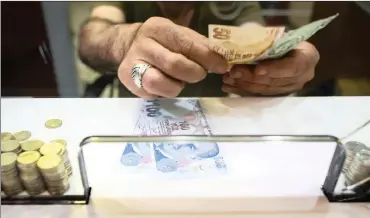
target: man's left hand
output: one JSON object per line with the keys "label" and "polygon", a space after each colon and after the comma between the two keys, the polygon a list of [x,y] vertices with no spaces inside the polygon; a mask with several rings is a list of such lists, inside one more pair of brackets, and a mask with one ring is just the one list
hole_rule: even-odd
{"label": "man's left hand", "polygon": [[242,96],[249,93],[265,95],[270,95],[289,94],[297,91],[303,88],[304,85],[309,81],[314,78],[315,69],[320,57],[318,52],[314,46],[307,42],[303,42],[281,59],[261,61],[258,65],[254,66],[250,65],[236,65],[231,69],[230,73],[225,74],[223,80],[223,85],[222,90],[227,93],[237,94]]}

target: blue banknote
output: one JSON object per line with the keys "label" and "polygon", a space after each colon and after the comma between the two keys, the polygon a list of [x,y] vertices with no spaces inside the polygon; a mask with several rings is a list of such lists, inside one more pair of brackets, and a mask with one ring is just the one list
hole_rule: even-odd
{"label": "blue banknote", "polygon": [[220,154],[219,148],[216,143],[201,142],[199,143],[155,143],[153,147],[154,152],[154,157],[157,171],[164,174],[177,174],[174,176],[181,176],[190,177],[207,174],[208,175],[211,173],[225,173],[227,168],[225,162],[223,158]]}
{"label": "blue banknote", "polygon": [[[126,144],[122,153],[120,162],[121,162],[127,172],[134,173],[139,173],[143,171],[149,171],[152,166],[153,162],[152,147],[152,143],[126,143]],[[136,135],[150,135],[150,134],[144,123],[142,119],[143,117],[141,114],[134,128],[133,134]]]}
{"label": "blue banknote", "polygon": [[[127,143],[120,162],[126,166],[136,167],[145,164],[154,164],[153,169],[161,174],[165,174],[178,175],[190,177],[211,172],[214,173],[225,172],[227,168],[218,146],[217,143],[211,142],[187,143],[175,142],[177,143]],[[147,135],[212,135],[211,129],[198,100],[194,99],[180,99],[176,100],[168,99],[161,99],[159,100],[143,100],[143,104],[140,110],[140,117],[135,127],[134,134]],[[149,151],[150,157],[147,156]]]}

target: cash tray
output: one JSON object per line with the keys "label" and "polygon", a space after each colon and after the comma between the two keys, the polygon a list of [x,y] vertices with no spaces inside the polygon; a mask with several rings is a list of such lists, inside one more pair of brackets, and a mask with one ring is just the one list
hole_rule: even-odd
{"label": "cash tray", "polygon": [[[321,168],[323,177],[317,179],[323,179],[319,189],[320,195],[326,197],[327,201],[334,203],[337,202],[369,202],[370,197],[369,193],[360,195],[350,194],[344,194],[340,191],[344,186],[344,177],[342,170],[346,157],[346,153],[343,145],[339,139],[333,136],[325,135],[219,135],[205,136],[197,135],[195,136],[183,135],[181,136],[93,136],[85,138],[81,143],[80,155],[79,155],[81,167],[85,169],[83,157],[83,150],[90,147],[90,151],[94,153],[98,152],[99,148],[113,148],[111,160],[115,160],[127,150],[127,145],[134,143],[147,143],[151,144],[158,143],[218,143],[221,155],[223,153],[226,165],[231,158],[235,158],[234,162],[239,162],[238,158],[244,158],[236,153],[251,152],[257,154],[263,150],[267,151],[271,149],[271,153],[262,159],[268,160],[270,158],[281,156],[281,154],[276,154],[285,149],[289,149],[294,148],[291,154],[282,154],[281,160],[290,158],[290,155],[298,155],[320,152],[322,156],[320,161],[313,157],[311,161],[318,162],[313,165],[326,162],[327,166]],[[181,178],[166,177],[157,179],[160,181],[174,181],[178,182],[183,181],[190,182],[189,178]],[[234,153],[230,151],[234,145],[243,148]],[[126,196],[131,195],[135,198],[140,196],[133,194],[133,190],[122,195]],[[165,196],[165,198],[170,197],[181,198],[176,196],[176,192],[173,192],[171,196]],[[158,174],[153,174],[149,179],[157,178]],[[252,148],[251,150],[245,150],[246,146]],[[193,193],[201,193],[199,189]],[[217,177],[216,175],[211,175],[210,178]],[[272,193],[272,195],[279,195],[279,193]],[[261,147],[259,151],[253,148],[257,148]],[[185,198],[191,197],[184,194]],[[320,159],[321,155],[315,155]],[[121,180],[127,180],[127,176]],[[266,187],[272,185],[266,183]],[[254,168],[256,169],[261,168],[261,166]],[[222,145],[228,142],[228,145]],[[253,171],[253,167],[249,168]],[[315,169],[311,167],[309,170]],[[96,147],[95,152],[93,147]],[[254,197],[256,193],[253,193]]]}
{"label": "cash tray", "polygon": [[[12,197],[2,197],[1,201],[1,205],[34,204],[89,204],[93,186],[95,190],[95,185],[88,182],[91,180],[88,168],[94,170],[96,175],[101,176],[104,167],[112,167],[107,163],[100,163],[100,170],[93,166],[99,163],[96,159],[96,155],[102,152],[102,147],[111,153],[108,159],[118,162],[113,156],[117,155],[121,156],[128,144],[133,143],[147,143],[151,144],[158,143],[191,143],[216,143],[219,145],[220,153],[224,155],[226,165],[230,164],[232,169],[235,164],[228,162],[232,156],[235,163],[244,159],[242,155],[235,159],[236,153],[251,152],[257,155],[264,150],[267,155],[254,160],[258,162],[262,159],[269,160],[275,157],[277,162],[280,155],[282,161],[297,160],[293,165],[298,165],[307,166],[309,171],[312,175],[317,174],[309,165],[323,163],[327,163],[327,167],[320,167],[322,178],[324,182],[321,186],[319,191],[325,196],[329,202],[369,202],[369,195],[359,196],[338,193],[338,187],[344,186],[341,171],[345,160],[346,154],[343,145],[336,137],[325,135],[228,135],[206,136],[186,136],[181,136],[90,136],[86,138],[80,143],[77,156],[78,162],[78,171],[74,170],[75,181],[82,187],[78,193],[68,192],[64,195],[60,196],[43,195],[39,196],[34,196],[20,195]],[[293,156],[308,155],[315,150],[324,155],[318,155],[320,160],[314,158],[311,160],[299,160]],[[267,197],[270,191],[275,192],[273,188],[277,181],[265,183],[266,187],[258,186],[261,190],[266,188]],[[171,178],[169,180],[178,182],[185,181],[189,182],[192,178]],[[141,197],[134,191],[127,192],[122,194],[125,196],[129,195],[134,198]],[[285,165],[277,163],[271,174],[278,175],[279,171],[273,172],[279,166]],[[249,168],[250,172],[253,169],[266,168],[266,166],[258,166]],[[290,184],[297,184],[308,185],[297,180],[296,182],[289,181]],[[166,177],[158,178],[158,181],[163,182],[169,179]],[[289,187],[289,185],[277,182],[279,184],[284,186],[282,189]],[[218,190],[221,197],[227,193]],[[240,150],[235,153],[235,147],[232,146],[238,146]],[[149,175],[152,178],[157,178],[157,174]],[[256,193],[251,193],[253,197],[260,196]],[[217,177],[221,175],[211,175],[210,178]],[[127,174],[125,174],[123,180],[127,180]],[[177,192],[172,191],[173,198]],[[289,152],[281,153],[288,148]],[[95,161],[92,161],[91,156],[94,156]],[[279,195],[278,191],[272,195]],[[163,196],[167,199],[172,196]],[[263,175],[260,179],[264,182]],[[235,167],[231,171],[237,171]],[[121,177],[118,173],[115,177]],[[196,189],[193,193],[200,191]],[[226,148],[224,143],[228,143]],[[234,152],[229,152],[234,148]],[[155,183],[154,179],[150,183]],[[184,196],[186,199],[190,196]],[[231,196],[225,196],[226,199]],[[248,194],[248,190],[244,194]],[[219,186],[214,185],[215,188]]]}

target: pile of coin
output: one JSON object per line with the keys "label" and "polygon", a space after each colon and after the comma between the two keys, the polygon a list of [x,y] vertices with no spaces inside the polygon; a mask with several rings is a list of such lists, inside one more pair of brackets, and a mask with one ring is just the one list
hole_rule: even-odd
{"label": "pile of coin", "polygon": [[41,172],[43,176],[45,182],[47,186],[48,192],[52,195],[61,195],[65,193],[69,188],[69,177],[65,167],[62,159],[59,155],[55,154],[47,154],[43,156],[42,156],[37,163],[37,165]]}
{"label": "pile of coin", "polygon": [[17,161],[17,165],[20,172],[20,178],[22,181],[25,188],[30,195],[36,195],[40,194],[45,191],[45,185],[42,177],[37,167],[37,163],[41,156],[39,152],[35,151],[25,151],[18,156]]}
{"label": "pile of coin", "polygon": [[17,154],[13,152],[9,152],[5,153],[1,153],[1,185],[2,189],[7,196],[11,196],[16,195],[20,193],[24,190],[23,187],[22,183],[18,175],[18,170],[16,166],[17,158]]}
{"label": "pile of coin", "polygon": [[361,181],[365,179],[370,176],[370,149],[368,148],[362,150],[357,153],[356,154],[353,160],[345,173],[345,181],[346,185],[352,185]]}
{"label": "pile of coin", "polygon": [[344,145],[346,152],[346,159],[343,168],[343,172],[346,173],[356,154],[362,150],[367,149],[367,147],[365,144],[355,141],[349,141]]}
{"label": "pile of coin", "polygon": [[42,155],[46,155],[51,154],[60,156],[67,172],[68,176],[71,176],[72,174],[72,169],[70,161],[68,156],[68,152],[65,145],[61,143],[63,143],[64,142],[55,140],[53,141],[45,144],[40,148],[40,152]]}

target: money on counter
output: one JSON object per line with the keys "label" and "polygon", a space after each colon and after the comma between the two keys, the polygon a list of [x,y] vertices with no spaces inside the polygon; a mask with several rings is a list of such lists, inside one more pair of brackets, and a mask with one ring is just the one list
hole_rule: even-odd
{"label": "money on counter", "polygon": [[296,47],[300,43],[308,39],[320,30],[324,28],[340,14],[337,14],[324,19],[318,20],[294,30],[285,33],[285,27],[265,27],[257,25],[249,25],[245,27],[239,27],[220,25],[209,25],[209,37],[211,49],[225,58],[230,65],[239,64],[252,64],[262,60],[280,58]]}
{"label": "money on counter", "polygon": [[17,159],[17,165],[20,172],[20,178],[25,188],[30,195],[36,195],[40,194],[45,191],[45,185],[41,175],[37,167],[37,162],[40,158],[41,156],[39,152],[35,151],[27,151],[20,154]]}
{"label": "money on counter", "polygon": [[63,139],[56,139],[49,142],[52,142],[50,143],[56,142],[61,144],[65,146],[67,146],[67,141]]}
{"label": "money on counter", "polygon": [[365,179],[370,176],[370,148],[367,148],[362,150],[357,153],[356,154],[353,160],[345,173],[345,181],[346,185],[352,185],[361,181]]}
{"label": "money on counter", "polygon": [[2,142],[1,145],[1,151],[2,153],[9,152],[13,152],[17,154],[21,153],[22,151],[21,144],[16,140],[7,140],[9,141]]}
{"label": "money on counter", "polygon": [[344,146],[346,153],[346,158],[345,162],[343,166],[343,172],[346,172],[348,169],[354,158],[356,154],[362,150],[367,149],[367,147],[365,144],[355,141],[348,141]]}
{"label": "money on counter", "polygon": [[15,139],[20,142],[27,140],[31,137],[31,132],[27,131],[19,131],[21,132],[17,132],[13,134]]}
{"label": "money on counter", "polygon": [[62,120],[58,119],[50,119],[45,122],[45,127],[50,128],[48,129],[58,128],[62,126]]}
{"label": "money on counter", "polygon": [[2,134],[1,132],[1,142],[5,142],[6,141],[15,139],[13,135],[11,133],[7,132],[3,132]]}
{"label": "money on counter", "polygon": [[1,185],[2,189],[7,196],[14,196],[24,191],[23,186],[21,181],[18,175],[18,170],[16,165],[17,159],[17,154],[13,152],[9,152],[5,153],[1,153]]}
{"label": "money on counter", "polygon": [[42,175],[47,186],[48,192],[52,195],[61,195],[65,193],[69,188],[69,177],[61,157],[58,155],[48,154],[44,156],[43,156],[38,160],[37,165]]}
{"label": "money on counter", "polygon": [[38,151],[45,143],[43,141],[39,140],[27,140],[29,141],[22,142],[21,145],[22,149],[25,151]]}
{"label": "money on counter", "polygon": [[64,165],[66,169],[68,176],[71,176],[72,174],[72,169],[71,164],[69,159],[67,150],[65,145],[62,144],[57,142],[50,142],[52,143],[47,143],[43,145],[40,149],[40,153],[43,155],[57,155],[61,157]]}

